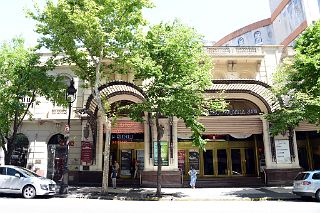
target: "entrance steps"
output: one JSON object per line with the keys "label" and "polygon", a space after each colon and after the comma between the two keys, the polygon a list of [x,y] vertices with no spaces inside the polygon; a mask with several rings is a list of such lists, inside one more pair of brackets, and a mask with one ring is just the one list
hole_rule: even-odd
{"label": "entrance steps", "polygon": [[[230,187],[261,187],[265,186],[263,178],[257,177],[215,177],[205,178],[201,177],[197,179],[196,186],[198,188],[209,188]],[[118,178],[117,181],[117,186],[120,187],[135,187],[140,188],[140,179],[138,178],[134,179],[128,178]],[[75,185],[90,186],[101,186],[101,182],[99,183],[79,183]],[[185,178],[181,187],[188,188],[190,187],[188,178]],[[109,181],[109,186],[113,186],[110,178]],[[154,181],[156,185],[156,178]],[[171,186],[166,186],[169,187]]]}
{"label": "entrance steps", "polygon": [[[261,187],[265,186],[264,180],[260,177],[213,177],[211,178],[198,178],[196,183],[196,187],[201,188],[208,188],[227,187]],[[189,183],[189,179],[185,179],[183,182],[183,187],[190,187]]]}

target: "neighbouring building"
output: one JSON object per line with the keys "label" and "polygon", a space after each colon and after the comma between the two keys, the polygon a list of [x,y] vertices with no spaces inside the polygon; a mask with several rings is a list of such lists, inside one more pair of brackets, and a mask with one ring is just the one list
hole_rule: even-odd
{"label": "neighbouring building", "polygon": [[[320,134],[316,133],[317,127],[307,123],[300,124],[295,130],[293,140],[289,140],[287,132],[272,138],[269,133],[269,123],[263,116],[278,107],[270,90],[273,74],[283,59],[295,55],[291,45],[296,37],[314,20],[319,19],[319,0],[275,0],[269,2],[272,13],[271,18],[248,26],[228,35],[212,46],[207,46],[206,50],[216,65],[212,71],[214,79],[212,87],[205,92],[207,97],[214,97],[223,90],[225,99],[230,103],[228,109],[223,113],[212,112],[207,116],[201,117],[200,121],[207,127],[202,137],[208,139],[205,152],[193,146],[190,139],[191,132],[182,121],[176,118],[164,118],[160,120],[164,130],[161,146],[163,165],[163,186],[181,186],[182,180],[188,178],[187,172],[191,166],[198,170],[200,179],[206,179],[207,182],[226,179],[240,181],[247,179],[254,185],[258,181],[269,184],[286,184],[291,182],[298,171],[320,168]],[[134,178],[135,162],[139,162],[139,171],[138,179],[143,186],[154,186],[156,181],[157,161],[155,157],[156,149],[156,128],[153,120],[149,119],[148,113],[144,115],[144,123],[132,122],[123,111],[121,116],[112,127],[105,126],[97,111],[97,104],[89,89],[84,89],[83,82],[74,74],[69,66],[61,66],[54,70],[55,74],[65,76],[68,81],[74,80],[77,91],[76,101],[72,104],[69,149],[68,155],[69,183],[76,184],[96,184],[102,182],[103,155],[106,133],[111,132],[110,162],[118,161],[120,166],[120,178],[125,179]],[[68,115],[67,108],[58,107],[43,98],[38,98],[40,104],[32,106],[33,119],[24,122],[19,132],[25,136],[24,141],[28,141],[26,157],[27,167],[34,169],[40,174],[56,180],[60,180],[65,166],[66,148],[63,144]],[[108,101],[112,110],[119,106],[143,101],[145,94],[139,86],[143,83],[135,81],[133,72],[126,74],[114,74],[110,76],[108,83],[102,85],[99,90]],[[49,55],[43,54],[44,59]]]}

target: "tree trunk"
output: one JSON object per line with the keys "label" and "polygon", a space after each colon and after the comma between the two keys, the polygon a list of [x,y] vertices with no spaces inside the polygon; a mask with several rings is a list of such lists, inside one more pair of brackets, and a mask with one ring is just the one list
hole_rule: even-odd
{"label": "tree trunk", "polygon": [[102,193],[105,194],[108,192],[108,188],[109,172],[109,166],[110,166],[109,162],[110,156],[110,139],[111,131],[110,133],[111,127],[111,121],[108,120],[106,116],[103,117],[106,129],[106,139],[104,149],[104,161],[103,172],[102,189]]}
{"label": "tree trunk", "polygon": [[159,113],[156,114],[156,118],[157,136],[157,156],[158,160],[157,175],[157,188],[156,195],[157,197],[161,197],[161,178],[162,180],[161,173],[162,166],[161,149],[161,139],[163,135],[163,130],[159,123]]}

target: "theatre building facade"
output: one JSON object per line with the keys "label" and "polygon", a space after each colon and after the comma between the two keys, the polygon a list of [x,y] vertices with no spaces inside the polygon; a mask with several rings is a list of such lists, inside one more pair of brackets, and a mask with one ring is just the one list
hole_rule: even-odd
{"label": "theatre building facade", "polygon": [[[210,112],[208,116],[199,117],[199,121],[204,124],[206,129],[202,136],[208,141],[203,151],[192,145],[190,129],[186,127],[183,121],[173,117],[159,119],[165,131],[161,140],[162,168],[162,178],[163,186],[183,186],[183,182],[189,179],[187,172],[192,167],[199,171],[199,181],[204,180],[208,183],[213,183],[218,180],[221,184],[225,180],[231,181],[235,184],[248,180],[250,184],[286,184],[291,183],[293,178],[300,170],[314,169],[319,168],[319,161],[320,137],[315,126],[305,123],[296,128],[291,139],[287,133],[273,137],[269,133],[270,124],[263,116],[276,109],[277,105],[270,91],[272,75],[283,58],[294,54],[292,49],[281,46],[224,47],[207,47],[206,49],[215,64],[212,74],[214,78],[212,87],[207,90],[205,95],[209,98],[213,98],[222,92],[223,96],[229,104],[228,109],[224,112]],[[102,177],[104,145],[106,138],[110,136],[110,163],[117,161],[120,167],[120,180],[131,180],[136,184],[143,186],[154,186],[156,182],[157,161],[156,132],[155,121],[145,114],[143,123],[135,122],[128,118],[126,112],[118,112],[118,119],[110,125],[105,125],[104,118],[98,114],[96,101],[91,94],[89,90],[82,87],[83,82],[76,76],[72,72],[69,66],[62,66],[54,70],[55,74],[63,75],[69,80],[74,79],[77,90],[76,101],[72,104],[69,149],[64,144],[65,133],[68,115],[66,108],[58,107],[44,99],[39,98],[39,104],[32,107],[31,112],[33,116],[32,120],[26,119],[20,130],[20,134],[24,136],[26,142],[24,146],[25,156],[17,155],[14,159],[20,159],[19,163],[24,162],[24,166],[34,169],[39,174],[58,181],[60,180],[68,162],[68,178],[70,184],[101,184]],[[129,73],[125,75],[116,74],[112,76],[108,83],[104,84],[99,88],[101,93],[109,102],[112,110],[116,110],[118,106],[141,102],[146,98],[140,86],[142,82],[135,82],[133,73]]]}

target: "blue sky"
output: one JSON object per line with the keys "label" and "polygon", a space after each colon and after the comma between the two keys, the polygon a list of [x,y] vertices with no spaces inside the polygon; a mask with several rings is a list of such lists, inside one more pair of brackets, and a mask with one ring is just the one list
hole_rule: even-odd
{"label": "blue sky", "polygon": [[[195,28],[199,33],[203,35],[206,40],[217,41],[229,33],[254,22],[270,17],[269,0],[153,0],[157,8],[149,9],[144,11],[145,17],[151,24],[155,24],[161,21],[171,21],[176,18],[180,19],[183,23]],[[31,46],[36,43],[37,35],[33,30],[34,28],[34,23],[32,20],[25,18],[23,7],[32,8],[33,2],[32,0],[0,0],[1,5],[0,8],[0,42],[4,40],[9,40],[18,35],[22,35],[26,40],[26,45]],[[46,0],[36,0],[41,2]]]}

